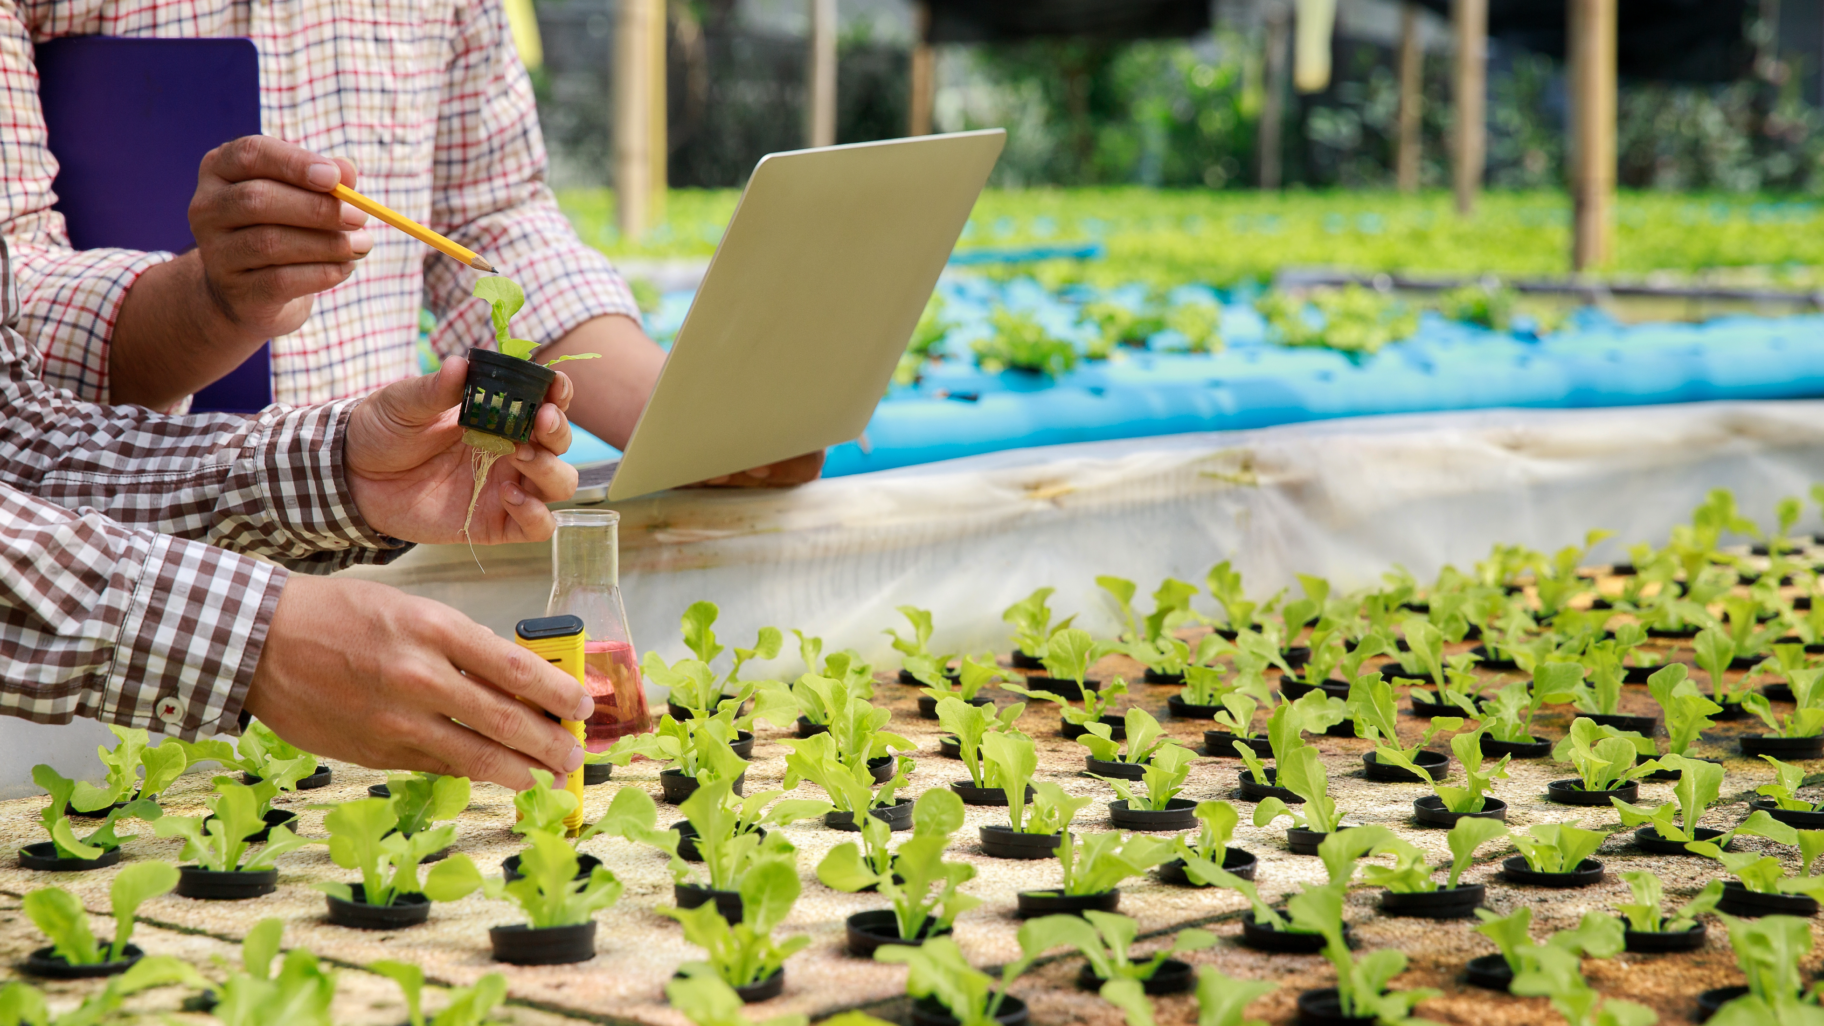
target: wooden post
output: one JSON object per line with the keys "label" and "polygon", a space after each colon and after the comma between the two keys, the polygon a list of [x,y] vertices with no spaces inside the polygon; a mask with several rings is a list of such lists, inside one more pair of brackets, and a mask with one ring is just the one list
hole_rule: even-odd
{"label": "wooden post", "polygon": [[809,0],[811,25],[807,99],[807,146],[822,147],[835,144],[836,128],[837,20],[836,0]]}
{"label": "wooden post", "polygon": [[1460,215],[1472,215],[1485,168],[1486,144],[1486,76],[1487,0],[1452,0],[1452,18],[1455,41],[1454,111],[1454,183],[1457,209]]}
{"label": "wooden post", "polygon": [[927,40],[931,20],[930,3],[921,0],[913,6],[915,37],[910,60],[910,85],[908,136],[924,136],[932,133],[934,104],[936,87],[935,49]]}
{"label": "wooden post", "polygon": [[1267,12],[1265,23],[1265,42],[1266,50],[1264,91],[1257,134],[1259,184],[1262,189],[1277,190],[1282,185],[1281,138],[1284,99],[1287,87],[1287,48],[1289,36],[1286,9],[1276,5]]}
{"label": "wooden post", "polygon": [[650,20],[659,0],[619,0],[615,32],[614,101],[614,161],[617,225],[623,237],[634,242],[645,236],[649,223],[652,186],[651,127],[652,46]]}
{"label": "wooden post", "polygon": [[1396,174],[1398,189],[1406,193],[1415,192],[1419,185],[1422,150],[1423,50],[1420,38],[1418,6],[1414,0],[1403,0],[1398,72],[1399,78],[1399,111]]}
{"label": "wooden post", "polygon": [[657,225],[665,223],[669,181],[668,94],[668,66],[667,57],[668,37],[667,0],[648,0],[652,5],[648,24],[651,53],[648,69],[650,73],[648,130],[650,170],[649,224]]}
{"label": "wooden post", "polygon": [[1572,186],[1574,213],[1572,265],[1577,272],[1599,265],[1611,257],[1613,241],[1613,202],[1616,174],[1616,122],[1617,0],[1572,0],[1569,6],[1568,47],[1570,56],[1573,121]]}

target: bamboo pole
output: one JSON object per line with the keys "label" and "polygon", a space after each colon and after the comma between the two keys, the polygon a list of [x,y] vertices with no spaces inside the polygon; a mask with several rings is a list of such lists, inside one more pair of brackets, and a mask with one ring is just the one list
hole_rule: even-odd
{"label": "bamboo pole", "polygon": [[1573,118],[1572,190],[1574,211],[1572,264],[1578,272],[1608,261],[1613,248],[1613,204],[1616,175],[1616,120],[1617,0],[1572,0],[1569,6],[1568,47],[1570,52]]}
{"label": "bamboo pole", "polygon": [[651,71],[652,55],[650,20],[658,0],[620,0],[615,29],[614,102],[614,178],[617,224],[622,237],[636,241],[644,237],[650,222],[652,182],[652,132],[649,124],[653,107],[649,93],[653,78]]}
{"label": "bamboo pole", "polygon": [[927,41],[931,19],[930,5],[926,0],[914,4],[915,41],[911,53],[908,136],[924,136],[932,133],[936,83],[936,56],[934,47]]}
{"label": "bamboo pole", "polygon": [[808,0],[811,24],[807,100],[807,145],[812,148],[834,145],[836,133],[837,17],[836,0]]}
{"label": "bamboo pole", "polygon": [[1453,177],[1457,212],[1465,216],[1472,214],[1485,169],[1486,151],[1486,94],[1487,0],[1452,0],[1452,18],[1455,41]]}
{"label": "bamboo pole", "polygon": [[656,225],[665,223],[669,181],[668,94],[668,66],[667,57],[668,37],[667,0],[647,0],[652,6],[648,21],[650,53],[648,69],[650,74],[648,127],[649,137],[649,168],[650,197],[648,202],[649,224]]}
{"label": "bamboo pole", "polygon": [[1287,87],[1287,48],[1289,37],[1286,9],[1276,6],[1268,11],[1265,22],[1265,43],[1266,49],[1264,93],[1257,133],[1259,186],[1263,189],[1276,190],[1282,185],[1282,127],[1284,100]]}
{"label": "bamboo pole", "polygon": [[1422,150],[1423,54],[1419,31],[1418,4],[1413,0],[1405,0],[1402,5],[1401,30],[1399,56],[1399,110],[1396,178],[1399,191],[1407,193],[1415,192],[1419,185]]}

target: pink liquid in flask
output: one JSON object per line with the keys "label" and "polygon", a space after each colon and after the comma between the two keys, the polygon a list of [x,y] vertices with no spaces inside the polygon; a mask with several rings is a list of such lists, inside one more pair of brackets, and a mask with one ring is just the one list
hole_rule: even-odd
{"label": "pink liquid in flask", "polygon": [[586,748],[591,751],[603,751],[622,736],[650,729],[650,718],[632,644],[620,641],[586,641],[584,648],[585,686],[595,703],[595,711],[585,725]]}

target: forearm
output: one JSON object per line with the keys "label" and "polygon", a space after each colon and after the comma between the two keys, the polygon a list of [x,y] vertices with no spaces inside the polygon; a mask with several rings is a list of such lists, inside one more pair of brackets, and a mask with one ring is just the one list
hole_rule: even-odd
{"label": "forearm", "polygon": [[561,369],[572,378],[576,392],[570,411],[572,421],[617,448],[624,449],[657,382],[667,354],[646,336],[638,323],[626,316],[610,315],[589,319],[538,353],[537,360],[542,363],[560,356],[600,353],[599,359],[566,362]]}
{"label": "forearm", "polygon": [[236,368],[266,340],[264,334],[249,330],[230,319],[207,286],[199,250],[192,250],[174,259],[146,269],[124,297],[107,353],[112,402],[165,410]]}

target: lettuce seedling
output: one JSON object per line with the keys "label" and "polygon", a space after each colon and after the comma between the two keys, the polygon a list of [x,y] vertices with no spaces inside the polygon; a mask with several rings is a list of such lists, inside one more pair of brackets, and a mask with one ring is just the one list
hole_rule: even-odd
{"label": "lettuce seedling", "polygon": [[[1238,739],[1253,739],[1256,735],[1253,729],[1253,719],[1259,704],[1256,698],[1244,691],[1235,690],[1221,696],[1220,701],[1222,709],[1214,714],[1212,718],[1216,724],[1225,728]],[[1245,744],[1239,748],[1249,748]]]}
{"label": "lettuce seedling", "polygon": [[[784,792],[773,790],[735,801],[730,781],[718,781],[702,786],[678,807],[694,830],[708,888],[735,891],[751,867],[769,859],[784,858],[795,861],[796,851],[782,830],[760,837],[761,826],[780,826],[821,815],[831,810],[831,803],[807,800],[788,800],[766,805]],[[691,866],[678,856],[679,833],[653,829],[656,813],[646,792],[629,786],[618,793],[608,816],[583,833],[584,840],[593,832],[611,833],[658,848],[671,856],[669,867],[678,883],[689,882]]]}
{"label": "lettuce seedling", "polygon": [[836,683],[826,689],[829,713],[827,733],[834,743],[836,756],[844,763],[853,766],[894,752],[915,749],[915,744],[904,736],[883,729],[891,722],[891,712],[873,705],[845,684]]}
{"label": "lettuce seedling", "polygon": [[1617,998],[1605,999],[1584,981],[1580,972],[1581,958],[1571,952],[1548,945],[1534,948],[1526,971],[1517,974],[1509,987],[1510,993],[1520,996],[1541,996],[1549,998],[1553,1009],[1563,1016],[1568,1026],[1652,1026],[1659,1021],[1657,1014],[1650,1008]]}
{"label": "lettuce seedling", "polygon": [[1033,920],[1035,933],[1046,936],[1048,943],[1068,945],[1082,954],[1097,977],[1103,981],[1121,980],[1150,981],[1165,961],[1179,954],[1214,947],[1216,935],[1200,929],[1185,929],[1174,935],[1170,946],[1160,949],[1145,961],[1134,962],[1131,950],[1138,934],[1137,922],[1127,916],[1088,909],[1082,915],[1052,915]]}
{"label": "lettuce seedling", "polygon": [[[1758,918],[1744,918],[1718,913],[1728,927],[1731,945],[1746,980],[1750,998],[1757,999],[1765,1008],[1778,1009],[1807,1003],[1801,964],[1814,946],[1808,920],[1789,916],[1769,916]],[[1790,1020],[1775,1016],[1768,1018],[1739,1018],[1738,1023],[1784,1023]]]}
{"label": "lettuce seedling", "polygon": [[1026,708],[1023,702],[995,711],[984,707],[972,706],[953,698],[945,698],[936,703],[939,723],[957,738],[960,757],[975,787],[998,786],[989,783],[989,768],[985,764],[981,749],[982,741],[992,733],[1002,733],[1031,740],[1015,729],[1014,724]]}
{"label": "lettuce seedling", "polygon": [[1802,894],[1824,901],[1824,876],[1812,875],[1812,865],[1824,851],[1824,830],[1799,830],[1773,819],[1765,810],[1756,810],[1734,829],[1733,833],[1761,837],[1798,848],[1800,859],[1799,876],[1788,877],[1783,863],[1777,858],[1758,852],[1731,853],[1712,842],[1688,842],[1685,849],[1721,862],[1747,890],[1758,893]]}
{"label": "lettuce seedling", "polygon": [[[1664,803],[1652,809],[1646,809],[1611,797],[1610,802],[1617,810],[1624,828],[1651,825],[1663,839],[1680,843],[1696,840],[1695,829],[1705,811],[1718,800],[1724,775],[1722,766],[1677,755],[1666,755],[1659,760],[1664,767],[1681,772],[1674,788],[1674,802]],[[1727,834],[1716,840],[1720,847],[1726,845],[1733,834]]]}
{"label": "lettuce seedling", "polygon": [[1691,929],[1697,922],[1696,916],[1713,911],[1723,892],[1723,881],[1711,880],[1692,900],[1677,908],[1669,916],[1663,913],[1663,894],[1661,880],[1657,874],[1646,871],[1628,871],[1620,874],[1630,888],[1634,902],[1616,906],[1627,920],[1629,930],[1642,933],[1683,932]]}
{"label": "lettuce seedling", "polygon": [[1104,656],[1118,649],[1114,645],[1096,642],[1088,632],[1073,628],[1064,628],[1056,632],[1049,641],[1046,654],[1042,661],[1047,674],[1056,679],[1073,681],[1078,685],[1083,697],[1084,707],[1081,711],[1071,707],[1068,700],[1052,692],[1035,691],[1010,683],[1002,685],[1004,689],[1031,697],[1061,703],[1065,717],[1075,723],[1092,722],[1105,714],[1112,698],[1128,693],[1125,681],[1117,677],[1098,692],[1085,686],[1089,667]]}
{"label": "lettuce seedling", "polygon": [[1008,800],[1010,826],[1017,832],[1037,834],[1053,834],[1066,830],[1077,812],[1091,803],[1092,799],[1069,797],[1056,783],[1042,782],[1033,786],[1034,795],[1029,803],[1026,793],[1037,767],[1036,750],[1031,739],[1004,733],[993,733],[982,740],[983,756],[989,767],[988,778],[994,786],[1002,787]]}
{"label": "lettuce seedling", "polygon": [[1131,604],[1137,589],[1132,581],[1110,576],[1098,576],[1095,583],[1113,598],[1119,619],[1123,626],[1122,640],[1157,653],[1166,631],[1195,618],[1190,601],[1200,592],[1195,585],[1167,577],[1153,594],[1153,610],[1144,618],[1139,618]]}
{"label": "lettuce seedling", "polygon": [[[1180,694],[1181,700],[1187,704],[1208,706],[1221,704],[1223,698],[1234,690],[1234,685],[1225,684],[1223,680],[1224,672],[1221,668],[1203,664],[1203,646],[1201,642],[1198,654],[1193,661],[1179,669],[1185,679],[1185,685]],[[1223,642],[1219,635],[1206,635],[1205,641]]]}
{"label": "lettuce seedling", "polygon": [[920,691],[937,702],[947,697],[954,697],[965,702],[975,699],[983,688],[1005,678],[989,652],[976,656],[965,656],[958,671],[955,684],[942,671],[943,664],[918,657],[908,657],[907,667],[925,686]]}
{"label": "lettuce seedling", "polygon": [[1516,912],[1502,918],[1486,908],[1478,908],[1474,912],[1482,922],[1475,930],[1492,941],[1514,974],[1531,971],[1538,965],[1540,947],[1549,947],[1575,955],[1602,958],[1612,957],[1625,949],[1625,937],[1620,920],[1598,911],[1587,911],[1576,928],[1556,931],[1543,946],[1533,943],[1530,933],[1532,908],[1523,904]]}
{"label": "lettuce seedling", "polygon": [[1648,680],[1649,692],[1660,707],[1668,735],[1667,750],[1670,754],[1687,755],[1704,730],[1713,725],[1712,716],[1723,711],[1722,707],[1703,695],[1694,682],[1688,679],[1688,669],[1683,663],[1671,663],[1652,674]]}
{"label": "lettuce seedling", "polygon": [[175,744],[150,745],[148,730],[107,725],[117,739],[115,747],[98,746],[97,754],[106,770],[106,782],[101,788],[81,780],[76,782],[68,803],[79,812],[92,812],[112,805],[142,798],[153,799],[180,776],[189,764],[183,746]]}
{"label": "lettuce seedling", "polygon": [[166,861],[133,863],[122,869],[111,884],[110,897],[116,924],[115,936],[109,945],[101,946],[91,931],[86,912],[76,898],[61,888],[49,887],[26,893],[22,903],[25,912],[52,943],[54,953],[73,966],[94,965],[123,959],[133,930],[137,911],[145,900],[171,892],[178,882],[178,871]]}
{"label": "lettuce seedling", "polygon": [[1277,983],[1229,977],[1213,966],[1203,966],[1198,968],[1198,980],[1195,993],[1198,1006],[1198,1026],[1264,1026],[1263,1021],[1245,1019],[1244,1014],[1248,1004],[1279,989]]}
{"label": "lettuce seedling", "polygon": [[1532,871],[1543,873],[1569,873],[1577,871],[1584,861],[1595,854],[1609,835],[1608,831],[1585,830],[1577,826],[1576,821],[1555,824],[1538,824],[1528,827],[1526,834],[1510,833],[1510,839]]}
{"label": "lettuce seedling", "polygon": [[[884,863],[866,858],[852,841],[834,847],[817,868],[818,879],[834,889],[852,893],[871,886],[892,901],[900,938],[910,939],[951,926],[958,915],[982,903],[980,899],[960,893],[959,886],[976,877],[973,865],[942,860],[953,833],[964,824],[964,805],[954,793],[941,789],[930,789],[915,802],[913,835]],[[862,828],[865,843],[884,848],[888,831],[886,824],[870,819]]]}
{"label": "lettuce seedling", "polygon": [[1204,801],[1197,804],[1193,812],[1199,823],[1198,833],[1188,841],[1181,835],[1173,840],[1173,848],[1179,858],[1184,860],[1186,874],[1199,883],[1210,885],[1215,881],[1205,877],[1205,869],[1220,869],[1227,856],[1227,851],[1240,818],[1237,809],[1227,801]]}
{"label": "lettuce seedling", "polygon": [[658,907],[659,914],[678,920],[688,941],[704,949],[708,957],[706,963],[699,963],[732,987],[743,987],[765,980],[781,969],[789,956],[809,945],[811,938],[802,934],[778,943],[771,934],[790,912],[802,889],[795,866],[779,859],[756,866],[741,883],[742,920],[730,926],[712,901],[690,909]]}
{"label": "lettuce seedling", "polygon": [[389,775],[387,784],[392,810],[398,820],[397,828],[401,834],[409,837],[432,828],[436,823],[454,821],[469,805],[472,792],[471,781],[465,777],[421,772]]}
{"label": "lettuce seedling", "polygon": [[190,964],[172,956],[147,956],[123,973],[109,978],[104,988],[83,1000],[79,1006],[61,1014],[52,1014],[43,992],[23,981],[13,980],[0,987],[0,1022],[26,1024],[30,1026],[88,1026],[111,1019],[129,996],[156,987],[176,985],[199,989],[210,987],[209,982]]}
{"label": "lettuce seedling", "polygon": [[1465,721],[1462,717],[1439,716],[1429,720],[1419,741],[1409,746],[1399,745],[1397,730],[1398,713],[1392,686],[1379,678],[1377,673],[1357,680],[1352,686],[1350,711],[1359,737],[1378,742],[1374,751],[1376,762],[1405,768],[1425,779],[1430,779],[1429,774],[1417,768],[1413,761],[1424,748],[1445,732],[1462,729]]}
{"label": "lettuce seedling", "polygon": [[[140,798],[118,808],[111,808],[97,829],[80,839],[76,837],[68,813],[72,795],[80,783],[63,777],[47,764],[33,766],[32,776],[35,783],[48,792],[50,800],[40,814],[39,821],[49,835],[59,858],[97,859],[138,835],[118,835],[117,830],[121,820],[134,819],[151,822],[160,818],[163,810],[150,798]],[[104,801],[97,808],[112,804]]]}
{"label": "lettuce seedling", "polygon": [[511,900],[520,906],[530,928],[538,929],[587,923],[595,911],[613,905],[622,892],[622,885],[612,872],[598,864],[587,879],[576,879],[579,863],[574,846],[559,834],[539,829],[527,831],[528,846],[520,856],[520,878],[507,883],[503,878],[483,878],[466,853],[457,852],[433,868],[424,881],[423,892],[435,901],[455,901],[480,888],[493,900]]}
{"label": "lettuce seedling", "polygon": [[272,786],[270,793],[262,790],[258,813],[263,816],[270,808],[270,801],[277,793],[293,791],[298,781],[315,773],[320,766],[316,756],[302,751],[280,738],[263,723],[254,721],[233,746],[222,738],[209,738],[193,742],[172,738],[159,747],[176,744],[186,756],[188,765],[213,760]]}
{"label": "lettuce seedling", "polygon": [[996,1026],[996,1018],[1011,982],[1029,967],[1039,951],[1050,945],[1027,923],[1018,932],[1023,957],[1003,965],[997,987],[994,979],[970,966],[955,942],[947,937],[934,937],[917,946],[884,945],[875,951],[876,962],[908,965],[907,993],[914,998],[928,998],[943,1006],[961,1026]]}
{"label": "lettuce seedling", "polygon": [[895,607],[911,626],[910,637],[903,636],[892,627],[881,631],[893,639],[892,648],[906,657],[930,657],[929,641],[934,631],[932,612],[908,605]]}
{"label": "lettuce seedling", "polygon": [[[1401,625],[1402,632],[1408,644],[1410,667],[1423,673],[1432,683],[1434,687],[1443,690],[1445,683],[1444,664],[1442,654],[1443,637],[1436,627],[1423,618],[1409,616]],[[1407,658],[1401,658],[1402,669],[1408,668]]]}
{"label": "lettuce seedling", "polygon": [[1230,561],[1225,560],[1212,567],[1206,576],[1206,586],[1211,596],[1223,609],[1227,627],[1238,632],[1253,630],[1255,612],[1261,609],[1260,604],[1247,599],[1243,586],[1241,574],[1232,568]]}
{"label": "lettuce seedling", "polygon": [[1193,756],[1189,750],[1169,743],[1158,750],[1144,772],[1142,779],[1144,791],[1135,788],[1129,780],[1090,774],[1108,782],[1121,799],[1127,802],[1130,810],[1147,811],[1165,811],[1169,806],[1169,802],[1183,790]]}
{"label": "lettuce seedling", "polygon": [[1802,768],[1788,764],[1767,755],[1761,755],[1762,759],[1772,765],[1776,773],[1776,782],[1758,787],[1755,792],[1771,799],[1779,809],[1793,811],[1817,811],[1823,806],[1798,797],[1797,792],[1804,782],[1806,774]]}
{"label": "lettuce seedling", "polygon": [[1725,676],[1736,654],[1736,645],[1727,634],[1715,627],[1708,627],[1698,633],[1693,642],[1696,663],[1708,673],[1712,691],[1712,698],[1718,705],[1725,706],[1741,702],[1746,691],[1746,687],[1732,687]]}
{"label": "lettuce seedling", "polygon": [[1784,717],[1776,717],[1767,698],[1759,693],[1747,693],[1742,699],[1743,706],[1767,724],[1771,737],[1814,737],[1824,732],[1824,667],[1788,671],[1788,676],[1795,699],[1795,711]]}
{"label": "lettuce seedling", "polygon": [[1579,716],[1573,723],[1570,732],[1552,749],[1555,762],[1572,764],[1578,774],[1582,789],[1595,792],[1615,790],[1630,782],[1662,768],[1658,760],[1635,761],[1641,756],[1655,754],[1652,742],[1634,732],[1624,732]]}
{"label": "lettuce seedling", "polygon": [[[479,1026],[489,1021],[493,1012],[505,1001],[507,990],[506,977],[496,972],[483,975],[472,987],[461,987],[450,990],[444,1009],[428,1021],[428,1026]],[[399,985],[407,1007],[409,1026],[427,1026],[427,1021],[422,1010],[424,978],[422,969],[414,964],[389,960],[382,960],[368,964],[368,970],[392,979]]]}
{"label": "lettuce seedling", "polygon": [[322,841],[295,836],[285,825],[272,826],[267,840],[256,854],[247,857],[248,838],[267,826],[260,814],[258,792],[274,786],[269,780],[250,788],[224,777],[216,777],[213,795],[205,800],[211,815],[192,818],[164,816],[155,821],[155,830],[158,837],[182,837],[185,842],[180,858],[193,859],[201,869],[218,872],[255,872],[272,868],[279,856]]}
{"label": "lettuce seedling", "polygon": [[824,789],[836,810],[861,815],[872,809],[894,805],[896,793],[908,784],[908,775],[914,767],[913,759],[899,758],[896,774],[883,783],[875,786],[872,774],[864,760],[846,764],[836,753],[836,741],[830,733],[822,733],[803,739],[787,739],[780,742],[792,750],[786,759],[785,791],[793,790],[801,780],[809,780]]}
{"label": "lettuce seedling", "polygon": [[719,616],[719,607],[713,602],[699,601],[687,608],[680,621],[683,641],[696,658],[668,665],[649,651],[641,664],[648,677],[673,689],[669,699],[675,704],[691,710],[694,717],[705,717],[716,708],[722,697],[740,684],[740,673],[745,664],[754,659],[771,660],[779,655],[784,640],[781,632],[772,626],[760,628],[753,648],[733,648],[733,664],[726,676],[719,676],[709,667],[726,649],[718,641],[713,627]]}
{"label": "lettuce seedling", "polygon": [[[712,974],[700,972],[695,975],[677,977],[665,982],[665,994],[671,1006],[696,1026],[807,1026],[808,1020],[805,1015],[785,1015],[773,1017],[755,1023],[744,1015],[745,1002],[733,989]],[[834,1023],[843,1016],[839,1016],[829,1022]]]}
{"label": "lettuce seedling", "polygon": [[337,988],[335,970],[325,970],[314,954],[301,948],[287,952],[277,973],[272,971],[272,962],[279,953],[284,923],[277,918],[267,918],[255,924],[242,943],[243,970],[230,976],[218,989],[219,1000],[211,1012],[226,1026],[334,1026],[330,1010]]}
{"label": "lettuce seedling", "polygon": [[1588,680],[1578,679],[1570,689],[1572,704],[1578,711],[1589,714],[1614,715],[1619,713],[1623,682],[1623,671],[1619,659],[1610,651],[1592,647],[1584,652],[1584,661],[1579,667],[1581,677],[1587,674]]}
{"label": "lettuce seedling", "polygon": [[[1426,863],[1424,853],[1409,842],[1394,837],[1385,847],[1393,852],[1396,862],[1394,867],[1368,866],[1363,871],[1363,881],[1370,885],[1384,887],[1396,893],[1429,893],[1440,889],[1432,877],[1433,869]],[[1461,875],[1469,867],[1477,847],[1507,835],[1507,827],[1500,821],[1483,818],[1465,818],[1458,821],[1447,833],[1447,844],[1452,854],[1445,889],[1453,889],[1458,886]]]}
{"label": "lettuce seedling", "polygon": [[748,762],[731,751],[734,729],[727,721],[711,718],[679,722],[662,713],[656,732],[628,734],[615,741],[607,751],[607,761],[619,766],[626,766],[636,754],[657,762],[675,762],[683,774],[697,780],[701,784],[716,780],[733,780],[745,771]]}
{"label": "lettuce seedling", "polygon": [[1044,660],[1048,654],[1051,640],[1057,632],[1067,629],[1075,619],[1075,614],[1054,624],[1047,603],[1055,588],[1045,587],[1035,590],[1032,594],[1008,607],[1002,614],[1002,620],[1014,627],[1013,642],[1016,649],[1035,660]]}
{"label": "lettuce seedling", "polygon": [[1100,894],[1114,889],[1127,878],[1142,875],[1149,869],[1169,859],[1172,851],[1172,842],[1137,833],[1131,834],[1124,840],[1118,831],[1086,834],[1079,838],[1066,829],[1056,853],[1062,869],[1062,895],[1073,896]]}
{"label": "lettuce seedling", "polygon": [[1333,833],[1339,829],[1340,814],[1335,802],[1328,793],[1328,778],[1315,746],[1305,746],[1295,750],[1278,763],[1278,784],[1305,800],[1297,811],[1276,796],[1268,796],[1259,801],[1251,820],[1256,827],[1265,827],[1282,815],[1290,818],[1296,828],[1322,833]]}
{"label": "lettuce seedling", "polygon": [[1451,739],[1451,749],[1465,771],[1465,783],[1460,787],[1434,780],[1431,785],[1447,811],[1458,813],[1478,813],[1486,809],[1486,794],[1493,779],[1508,779],[1506,768],[1511,759],[1510,755],[1503,755],[1490,770],[1484,771],[1485,759],[1481,747],[1482,728],[1458,734]]}
{"label": "lettuce seedling", "polygon": [[[455,825],[420,830],[408,836],[398,826],[393,799],[368,798],[336,805],[326,816],[325,825],[331,834],[328,844],[332,860],[341,868],[359,870],[362,878],[362,902],[375,906],[391,906],[399,895],[421,892],[417,870],[424,859],[455,841]],[[351,886],[341,882],[320,882],[314,887],[343,901],[356,901]]]}
{"label": "lettuce seedling", "polygon": [[1372,1017],[1381,1025],[1410,1023],[1412,1010],[1417,1004],[1439,995],[1440,991],[1422,988],[1400,991],[1388,991],[1387,984],[1406,968],[1407,956],[1395,947],[1372,950],[1358,960],[1350,949],[1343,932],[1344,889],[1335,885],[1305,889],[1289,899],[1287,907],[1294,925],[1325,937],[1325,956],[1337,968],[1337,994],[1343,1016]]}
{"label": "lettuce seedling", "polygon": [[1089,749],[1091,756],[1101,761],[1144,765],[1158,752],[1172,743],[1155,718],[1140,707],[1132,707],[1125,712],[1125,741],[1117,742],[1112,739],[1112,728],[1098,721],[1086,724],[1087,733],[1077,738],[1077,743]]}

